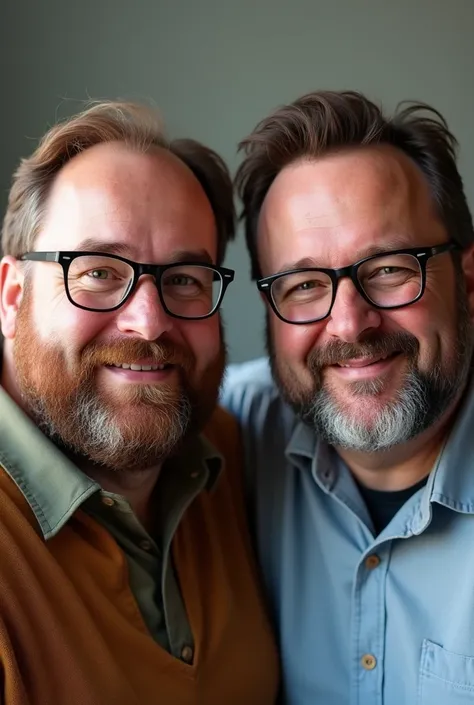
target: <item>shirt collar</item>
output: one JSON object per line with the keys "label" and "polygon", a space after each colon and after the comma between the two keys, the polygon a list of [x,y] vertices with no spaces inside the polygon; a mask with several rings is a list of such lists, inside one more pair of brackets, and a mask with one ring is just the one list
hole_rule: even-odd
{"label": "shirt collar", "polygon": [[[99,484],[88,477],[63,453],[46,437],[4,390],[0,386],[0,464],[16,484],[28,502],[38,522],[46,541],[56,535],[79,507],[95,493],[101,489]],[[188,442],[179,458],[191,465],[202,465],[206,472],[205,490],[211,491],[217,480],[223,465],[223,459],[208,439],[203,436],[197,436]]]}
{"label": "shirt collar", "polygon": [[186,443],[180,456],[180,461],[190,466],[199,465],[205,470],[207,478],[205,485],[205,490],[210,491],[213,489],[222,470],[224,463],[224,458],[207,438],[202,434],[192,438]]}
{"label": "shirt collar", "polygon": [[289,461],[301,470],[310,472],[317,483],[325,492],[329,492],[334,484],[337,476],[337,472],[332,455],[334,451],[325,443],[319,440],[312,428],[300,420],[295,426],[286,449],[286,456]]}
{"label": "shirt collar", "polygon": [[92,494],[101,488],[78,469],[35,425],[9,396],[4,389],[0,387],[0,463],[16,484],[28,502],[39,524],[45,539],[52,538],[62,527],[81,504]]}
{"label": "shirt collar", "polygon": [[446,440],[434,466],[431,476],[426,488],[429,501],[441,504],[453,510],[464,513],[474,513],[474,377],[467,389],[457,413],[456,419],[449,435]]}

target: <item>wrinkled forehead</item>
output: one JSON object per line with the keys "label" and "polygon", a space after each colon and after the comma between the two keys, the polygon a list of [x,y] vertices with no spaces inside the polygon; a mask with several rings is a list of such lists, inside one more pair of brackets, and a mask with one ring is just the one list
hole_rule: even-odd
{"label": "wrinkled forehead", "polygon": [[111,143],[95,146],[70,161],[58,175],[49,196],[43,225],[35,249],[67,250],[76,249],[85,238],[105,242],[125,244],[135,251],[137,259],[151,256],[153,252],[173,248],[188,249],[193,241],[197,249],[210,249],[212,256],[216,247],[216,227],[211,206],[200,183],[186,165],[167,150],[156,148],[145,154],[133,151],[124,145]]}
{"label": "wrinkled forehead", "polygon": [[325,261],[328,266],[333,266],[330,261],[340,258],[357,258],[364,250],[376,247],[411,246],[426,244],[423,238],[442,238],[443,228],[439,221],[426,179],[416,164],[400,151],[388,146],[334,153],[316,161],[300,161],[282,170],[273,183],[265,199],[260,216],[258,232],[258,252],[263,267],[273,269],[281,260],[291,258],[291,249],[307,249],[305,256],[313,256]]}

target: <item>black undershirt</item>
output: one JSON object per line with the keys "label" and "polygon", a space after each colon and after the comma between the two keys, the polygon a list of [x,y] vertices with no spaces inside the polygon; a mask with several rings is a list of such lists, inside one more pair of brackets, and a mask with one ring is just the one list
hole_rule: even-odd
{"label": "black undershirt", "polygon": [[383,491],[371,489],[357,483],[359,491],[366,505],[368,511],[373,523],[376,534],[377,535],[386,527],[399,510],[413,494],[423,487],[427,483],[428,476],[427,476],[411,487],[402,490],[394,491]]}

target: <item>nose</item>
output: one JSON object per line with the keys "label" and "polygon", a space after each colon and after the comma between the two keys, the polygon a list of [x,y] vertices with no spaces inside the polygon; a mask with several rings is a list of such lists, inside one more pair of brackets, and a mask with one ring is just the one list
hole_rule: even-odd
{"label": "nose", "polygon": [[162,335],[170,331],[174,325],[174,319],[166,313],[160,301],[156,285],[151,277],[146,276],[141,278],[133,294],[123,307],[119,309],[116,323],[118,330],[122,333],[139,337],[147,341],[155,341]]}
{"label": "nose", "polygon": [[344,342],[355,343],[370,330],[380,327],[382,321],[380,311],[372,307],[359,293],[349,278],[340,279],[332,310],[326,325],[326,330],[328,334],[339,339]]}

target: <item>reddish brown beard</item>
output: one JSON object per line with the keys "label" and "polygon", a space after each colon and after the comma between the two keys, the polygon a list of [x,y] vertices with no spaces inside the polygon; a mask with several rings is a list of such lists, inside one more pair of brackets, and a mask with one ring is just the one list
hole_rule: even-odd
{"label": "reddish brown beard", "polygon": [[[68,364],[62,347],[41,341],[34,327],[29,299],[26,295],[20,308],[14,345],[14,359],[18,383],[27,411],[46,435],[65,451],[113,470],[142,470],[160,462],[176,452],[188,437],[199,432],[207,422],[216,405],[226,359],[225,348],[222,344],[218,355],[195,382],[190,382],[197,364],[191,351],[179,347],[167,340],[152,343],[124,338],[104,344],[92,343],[86,346],[74,364]],[[98,367],[109,364],[118,364],[145,358],[157,364],[171,364],[176,367],[180,383],[171,385],[132,385],[115,397],[112,392],[107,396],[97,389],[96,372]]]}

